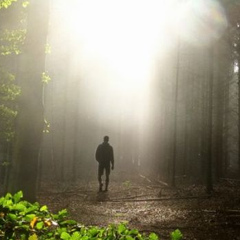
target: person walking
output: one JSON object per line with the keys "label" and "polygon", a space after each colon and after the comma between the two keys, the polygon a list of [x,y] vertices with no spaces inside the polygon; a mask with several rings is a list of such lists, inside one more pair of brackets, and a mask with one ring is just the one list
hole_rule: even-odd
{"label": "person walking", "polygon": [[108,191],[109,180],[110,170],[110,166],[113,171],[114,169],[114,156],[113,147],[107,142],[109,142],[109,138],[108,136],[104,136],[103,141],[104,142],[99,145],[98,145],[95,156],[96,159],[99,164],[98,169],[98,176],[99,188],[99,192],[102,192],[103,190],[102,176],[104,173],[105,170],[106,181],[105,179],[105,187],[104,191]]}

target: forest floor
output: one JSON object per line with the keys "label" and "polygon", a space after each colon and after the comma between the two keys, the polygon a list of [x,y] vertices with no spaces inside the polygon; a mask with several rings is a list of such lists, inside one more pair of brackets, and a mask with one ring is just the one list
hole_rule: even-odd
{"label": "forest floor", "polygon": [[235,240],[240,239],[240,180],[223,179],[219,184],[214,186],[214,191],[211,196],[207,196],[205,192],[205,187],[200,185],[187,185],[179,182],[177,188],[173,189],[159,181],[155,181],[139,175],[138,177],[124,178],[128,180],[122,181],[114,177],[110,183],[108,192],[98,192],[98,185],[97,181],[80,181],[75,184],[69,184],[61,187],[61,192],[58,186],[48,183],[42,185],[38,200],[43,205],[47,205],[51,211],[56,212],[65,208],[68,210],[71,219],[77,220],[78,222],[87,226],[91,225],[106,226],[112,223],[117,224],[121,222],[127,221],[130,228],[136,228],[142,232],[147,233],[154,232],[158,234],[161,240],[170,240],[169,234],[172,230],[179,229],[187,240]]}

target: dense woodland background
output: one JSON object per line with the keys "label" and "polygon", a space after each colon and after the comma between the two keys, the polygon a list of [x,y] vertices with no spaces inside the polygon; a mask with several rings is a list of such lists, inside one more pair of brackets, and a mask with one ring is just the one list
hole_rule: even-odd
{"label": "dense woodland background", "polygon": [[[90,181],[96,179],[97,166],[94,156],[97,145],[101,142],[104,135],[108,135],[115,151],[116,171],[131,174],[141,174],[150,178],[154,178],[176,187],[180,178],[187,182],[205,185],[208,193],[212,192],[214,184],[223,178],[240,178],[239,142],[240,126],[239,112],[240,108],[239,66],[240,60],[240,2],[236,0],[220,0],[218,6],[223,18],[221,26],[210,18],[205,20],[210,32],[203,32],[206,26],[195,24],[192,28],[194,39],[190,42],[182,35],[169,29],[167,37],[168,47],[159,46],[160,51],[153,65],[153,75],[143,98],[137,91],[127,92],[115,92],[109,81],[100,81],[91,75],[91,70],[81,58],[81,42],[63,26],[65,21],[58,12],[64,13],[64,7],[59,7],[57,1],[43,0],[22,1],[0,0],[0,177],[4,192],[15,192],[21,189],[28,200],[34,201],[44,181],[52,181],[61,185],[66,185],[82,179]],[[214,11],[211,4],[216,2],[208,0],[209,12]],[[103,71],[100,67],[95,72],[95,76]],[[194,9],[191,17],[203,17],[194,15]],[[179,1],[175,4],[180,4],[185,1]]]}

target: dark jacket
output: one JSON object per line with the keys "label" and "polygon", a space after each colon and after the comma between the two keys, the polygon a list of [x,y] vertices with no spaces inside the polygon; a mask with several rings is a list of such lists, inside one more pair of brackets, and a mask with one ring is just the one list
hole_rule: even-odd
{"label": "dark jacket", "polygon": [[114,157],[113,150],[112,146],[108,143],[106,142],[104,142],[98,146],[96,152],[95,157],[97,161],[98,161],[100,165],[109,166],[111,161],[113,167],[114,165]]}

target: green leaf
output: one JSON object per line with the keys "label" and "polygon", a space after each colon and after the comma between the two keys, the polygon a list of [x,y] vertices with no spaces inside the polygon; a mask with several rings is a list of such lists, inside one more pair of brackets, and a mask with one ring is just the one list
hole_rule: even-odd
{"label": "green leaf", "polygon": [[36,209],[37,211],[39,207],[36,203],[36,205],[33,205],[27,208],[25,212],[26,214],[32,212],[36,211]]}
{"label": "green leaf", "polygon": [[34,219],[35,216],[36,218],[36,214],[28,214],[24,217],[25,221],[30,222]]}
{"label": "green leaf", "polygon": [[135,235],[134,236],[139,234],[139,231],[135,229],[133,229],[129,231],[130,236],[131,235]]}
{"label": "green leaf", "polygon": [[91,227],[93,228],[89,229],[89,234],[92,236],[90,237],[95,237],[98,233],[98,229],[95,227]]}
{"label": "green leaf", "polygon": [[67,220],[60,223],[63,225],[67,225],[65,224],[70,225],[75,225],[78,223],[74,220]]}
{"label": "green leaf", "polygon": [[36,227],[39,231],[40,230],[44,227],[44,222],[42,220],[40,223],[39,221],[36,225]]}
{"label": "green leaf", "polygon": [[26,234],[24,234],[24,233],[20,235],[20,240],[26,240],[27,239]]}
{"label": "green leaf", "polygon": [[158,240],[159,239],[157,235],[155,233],[151,233],[149,236],[149,240]]}
{"label": "green leaf", "polygon": [[171,240],[180,240],[184,237],[183,236],[179,229],[177,229],[170,234],[171,236]]}
{"label": "green leaf", "polygon": [[0,199],[0,207],[2,205],[5,199],[6,198],[2,197]]}
{"label": "green leaf", "polygon": [[[89,240],[89,237],[88,236],[85,236],[81,237],[81,240]],[[110,239],[109,237],[108,239]]]}
{"label": "green leaf", "polygon": [[61,218],[66,217],[68,213],[66,209],[64,209],[58,212],[58,217]]}
{"label": "green leaf", "polygon": [[38,240],[38,238],[36,234],[31,235],[28,239],[29,240]]}
{"label": "green leaf", "polygon": [[13,221],[17,220],[17,216],[14,214],[10,213],[7,215],[7,219],[8,218]]}
{"label": "green leaf", "polygon": [[125,224],[119,224],[118,229],[117,230],[119,234],[123,233],[126,229],[126,228]]}
{"label": "green leaf", "polygon": [[67,240],[71,238],[71,236],[66,232],[62,232],[60,238],[64,240]]}
{"label": "green leaf", "polygon": [[47,206],[45,205],[41,207],[40,210],[42,212],[47,212],[48,210]]}
{"label": "green leaf", "polygon": [[15,205],[14,205],[12,209],[15,210],[22,212],[25,212],[26,208],[26,207],[23,203],[19,203]]}
{"label": "green leaf", "polygon": [[74,232],[71,237],[71,240],[79,240],[81,235],[80,234],[79,232]]}
{"label": "green leaf", "polygon": [[16,195],[15,193],[13,197],[14,203],[18,203],[20,200],[21,199],[23,198],[23,193],[24,192],[20,191],[16,193]]}
{"label": "green leaf", "polygon": [[6,197],[3,203],[3,207],[6,208],[11,208],[13,204],[12,200],[6,200]]}
{"label": "green leaf", "polygon": [[126,240],[134,240],[134,238],[130,236],[126,236]]}
{"label": "green leaf", "polygon": [[6,200],[12,199],[12,195],[9,193],[7,193],[5,197]]}

